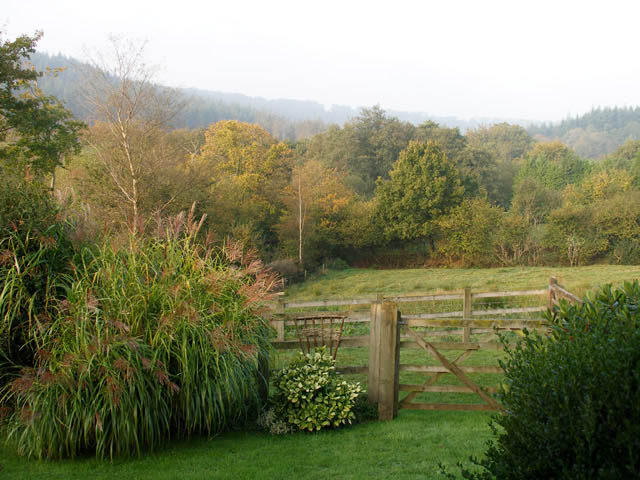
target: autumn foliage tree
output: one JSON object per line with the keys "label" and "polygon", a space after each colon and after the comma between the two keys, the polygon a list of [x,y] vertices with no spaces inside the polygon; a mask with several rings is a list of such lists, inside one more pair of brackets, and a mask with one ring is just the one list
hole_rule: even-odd
{"label": "autumn foliage tree", "polygon": [[279,226],[281,240],[286,251],[290,253],[296,252],[296,257],[301,265],[317,260],[321,257],[338,256],[338,252],[354,246],[366,237],[369,225],[367,221],[368,203],[363,201],[345,185],[340,174],[334,169],[330,169],[315,161],[309,161],[295,167],[292,173],[291,182],[285,190],[284,198],[286,211]]}
{"label": "autumn foliage tree", "polygon": [[220,236],[231,236],[259,249],[264,255],[272,252],[278,241],[276,226],[283,212],[283,191],[289,183],[294,157],[293,151],[284,143],[276,140],[265,130],[257,125],[234,121],[220,121],[210,127],[205,133],[205,142],[200,153],[194,160],[197,169],[212,180],[207,203],[204,207],[209,214],[210,224]]}

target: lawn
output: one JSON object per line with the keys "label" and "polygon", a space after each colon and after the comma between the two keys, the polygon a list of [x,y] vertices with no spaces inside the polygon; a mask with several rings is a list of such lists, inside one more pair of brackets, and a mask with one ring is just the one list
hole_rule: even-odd
{"label": "lawn", "polygon": [[488,414],[479,412],[435,412],[401,411],[397,419],[391,422],[373,422],[343,429],[312,434],[301,433],[284,436],[275,436],[254,432],[230,432],[214,438],[202,438],[172,443],[165,449],[132,459],[116,459],[112,463],[91,458],[52,462],[28,461],[17,456],[4,446],[0,451],[1,477],[15,479],[145,479],[271,479],[288,478],[325,479],[396,478],[400,479],[439,478],[437,463],[442,462],[451,466],[470,455],[481,455],[491,432],[487,426]]}

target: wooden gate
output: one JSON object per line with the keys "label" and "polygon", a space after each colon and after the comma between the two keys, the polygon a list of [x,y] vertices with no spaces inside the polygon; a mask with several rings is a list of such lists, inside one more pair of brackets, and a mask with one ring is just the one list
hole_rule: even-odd
{"label": "wooden gate", "polygon": [[[469,377],[467,373],[477,372],[488,373],[501,373],[500,366],[473,367],[459,365],[482,347],[479,343],[444,344],[441,346],[426,340],[405,323],[401,321],[403,331],[421,348],[439,363],[435,366],[413,367],[413,371],[422,371],[429,375],[427,379],[422,385],[400,384],[399,391],[406,391],[410,393],[399,402],[399,408],[426,410],[499,410],[502,406],[488,393],[495,392],[495,388],[486,389],[480,386]],[[424,403],[414,402],[415,398],[422,392],[443,393],[473,393],[486,403],[478,404]],[[453,375],[464,385],[436,385],[438,381],[449,374]],[[454,360],[450,360],[438,349],[443,347],[451,349],[458,348],[463,351]],[[401,364],[399,370],[403,369]]]}
{"label": "wooden gate", "polygon": [[[497,411],[502,407],[491,395],[497,391],[498,386],[481,385],[474,378],[474,374],[501,374],[502,370],[498,363],[497,358],[488,365],[464,365],[465,361],[478,352],[492,352],[497,353],[504,348],[496,336],[497,330],[521,333],[524,328],[531,329],[546,328],[542,318],[498,318],[490,314],[482,319],[481,315],[492,311],[486,309],[473,312],[471,305],[472,295],[465,291],[463,318],[449,318],[436,315],[400,315],[397,302],[385,301],[372,305],[370,333],[369,364],[369,398],[379,403],[379,419],[392,419],[399,409]],[[451,400],[432,402],[420,401],[419,395],[424,393],[437,394],[469,394],[477,398],[478,402],[452,403]],[[400,353],[416,348],[435,361],[430,364],[402,363]],[[411,372],[427,375],[422,383],[400,383],[401,372]],[[532,291],[504,292],[492,293],[490,298],[509,296],[540,295],[540,290]],[[513,313],[537,313],[545,307],[512,308]],[[489,298],[487,294],[479,293],[478,298]],[[457,380],[458,384],[452,384],[450,380]]]}

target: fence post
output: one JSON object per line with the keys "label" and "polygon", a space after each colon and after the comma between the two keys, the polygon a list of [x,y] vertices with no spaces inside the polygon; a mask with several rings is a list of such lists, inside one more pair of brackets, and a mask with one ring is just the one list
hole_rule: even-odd
{"label": "fence post", "polygon": [[392,420],[397,414],[398,407],[399,367],[399,346],[400,332],[398,322],[400,318],[396,302],[383,301],[372,304],[371,317],[370,350],[369,379],[369,401],[378,402],[378,414],[379,420]]}
{"label": "fence post", "polygon": [[277,301],[276,314],[282,317],[280,320],[275,322],[275,324],[277,335],[277,341],[285,341],[285,324],[286,320],[284,315],[285,311],[285,306],[283,298],[278,298]]}
{"label": "fence post", "polygon": [[470,330],[469,323],[472,318],[472,296],[470,287],[465,287],[464,291],[463,310],[463,321],[464,325],[463,330],[463,342],[468,343],[470,342]]}
{"label": "fence post", "polygon": [[554,305],[556,302],[556,296],[555,287],[558,283],[557,278],[555,277],[550,277],[549,282],[549,303],[548,307],[551,309]]}
{"label": "fence post", "polygon": [[378,389],[379,367],[379,358],[378,354],[380,337],[379,318],[381,302],[382,302],[381,298],[379,295],[377,300],[371,304],[370,313],[370,320],[369,324],[370,328],[370,332],[368,373],[368,399],[370,403],[378,403]]}

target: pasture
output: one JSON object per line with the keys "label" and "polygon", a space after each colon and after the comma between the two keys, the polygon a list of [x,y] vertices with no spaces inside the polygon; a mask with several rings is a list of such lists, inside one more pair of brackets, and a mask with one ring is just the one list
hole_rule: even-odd
{"label": "pasture", "polygon": [[581,267],[510,267],[483,269],[413,269],[391,270],[349,269],[339,271],[332,271],[310,277],[306,282],[294,285],[287,289],[286,298],[294,300],[325,298],[344,298],[359,297],[381,293],[387,295],[393,294],[450,291],[459,291],[467,286],[475,290],[493,291],[548,287],[549,277],[556,276],[559,282],[572,292],[581,296],[587,291],[606,283],[619,284],[626,281],[640,278],[640,266],[618,265],[593,265]]}

